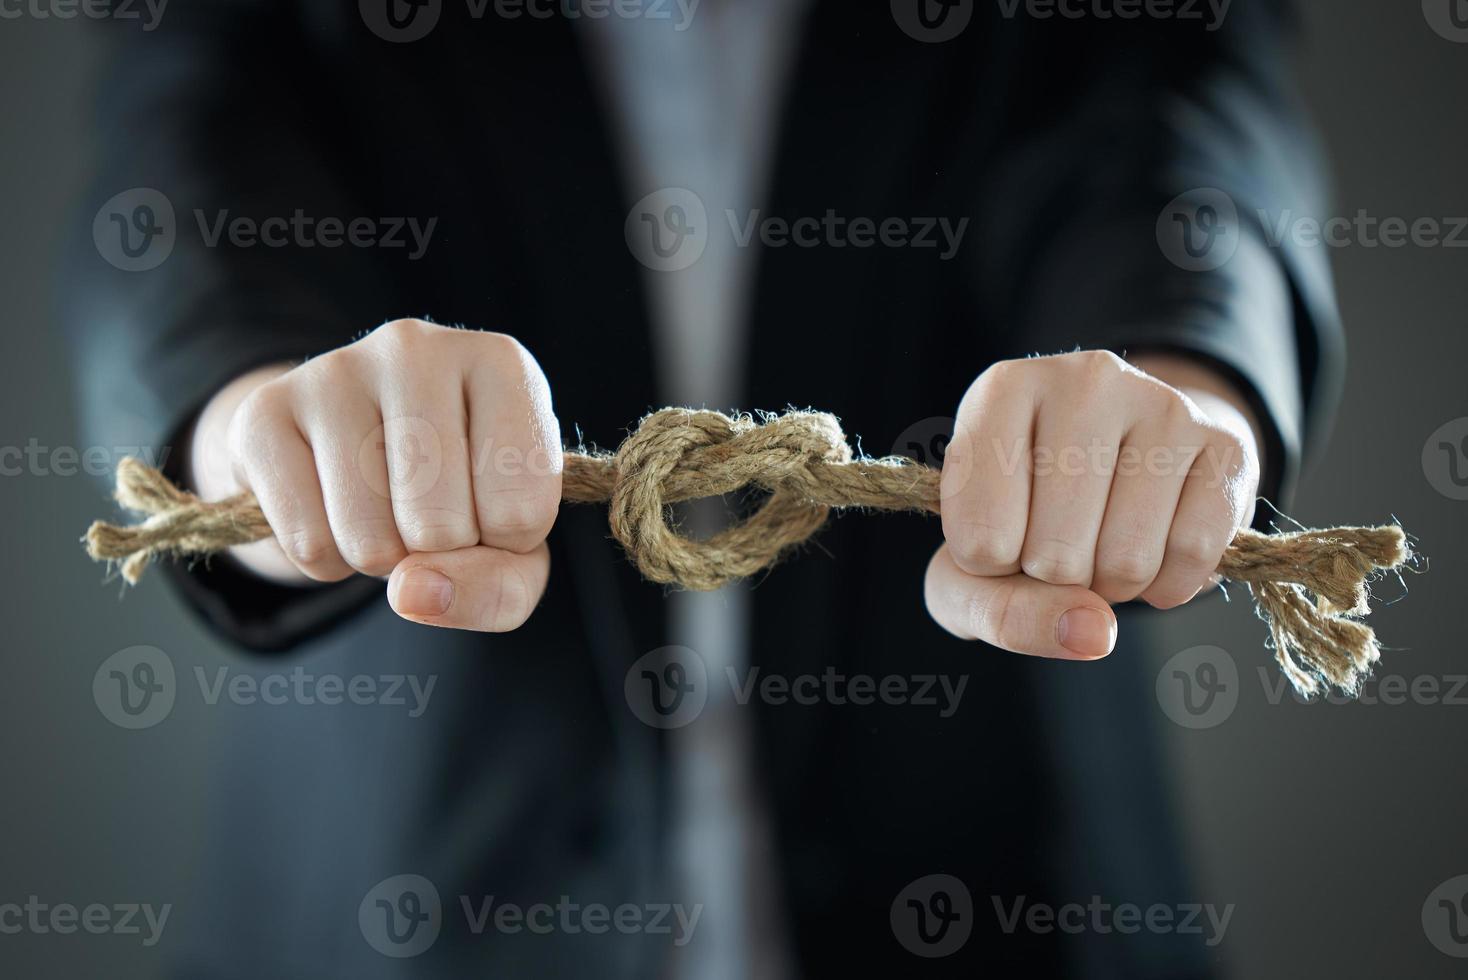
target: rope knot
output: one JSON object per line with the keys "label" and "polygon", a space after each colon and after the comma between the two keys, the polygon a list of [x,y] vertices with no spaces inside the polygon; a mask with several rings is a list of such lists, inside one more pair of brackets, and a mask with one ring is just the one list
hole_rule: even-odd
{"label": "rope knot", "polygon": [[[836,418],[826,413],[792,412],[756,423],[750,416],[684,409],[664,409],[645,417],[611,462],[616,474],[610,500],[610,524],[613,533],[649,579],[699,590],[711,590],[770,566],[785,549],[803,542],[823,524],[831,506],[818,500],[826,468],[850,463],[853,455]],[[749,518],[700,542],[678,534],[669,524],[670,504],[734,492],[753,485],[770,495]]]}

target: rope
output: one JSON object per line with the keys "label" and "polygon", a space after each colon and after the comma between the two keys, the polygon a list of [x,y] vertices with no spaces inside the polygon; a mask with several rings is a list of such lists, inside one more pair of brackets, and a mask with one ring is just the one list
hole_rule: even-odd
{"label": "rope", "polygon": [[[832,507],[939,513],[939,471],[900,457],[854,459],[837,419],[826,413],[795,411],[756,422],[748,416],[669,408],[649,414],[614,454],[569,452],[564,457],[562,500],[572,503],[608,503],[610,530],[648,580],[705,592],[764,570],[820,529]],[[1405,535],[1399,526],[1335,528],[1266,535],[1246,528],[1238,531],[1217,568],[1221,577],[1249,584],[1261,618],[1269,625],[1276,661],[1297,690],[1309,697],[1329,685],[1354,694],[1380,655],[1373,631],[1357,619],[1368,612],[1367,581],[1378,571],[1396,569],[1411,558]],[[155,555],[201,556],[269,537],[272,532],[251,492],[217,502],[203,502],[136,458],[119,463],[115,496],[123,507],[149,516],[132,527],[94,521],[84,539],[92,559],[119,563],[123,578],[134,585]],[[700,542],[680,535],[668,524],[668,504],[729,493],[750,486],[769,492],[761,506],[745,520]]]}

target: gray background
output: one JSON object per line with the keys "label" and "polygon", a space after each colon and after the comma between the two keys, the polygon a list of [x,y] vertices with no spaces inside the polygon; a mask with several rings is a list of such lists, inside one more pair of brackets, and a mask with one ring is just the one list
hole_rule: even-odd
{"label": "gray background", "polygon": [[[1201,900],[1237,906],[1219,956],[1232,975],[1253,978],[1319,976],[1346,978],[1460,976],[1466,965],[1435,950],[1424,934],[1422,904],[1437,885],[1468,870],[1462,756],[1468,704],[1311,704],[1271,700],[1260,624],[1242,609],[1206,602],[1166,617],[1158,660],[1202,643],[1225,649],[1238,667],[1237,704],[1225,722],[1204,730],[1161,724],[1175,768]],[[199,850],[200,792],[211,776],[210,707],[183,695],[167,722],[145,731],[126,732],[105,721],[91,699],[92,675],[108,654],[140,642],[165,648],[183,673],[222,654],[161,587],[144,587],[123,599],[82,556],[76,538],[91,518],[107,511],[100,488],[90,477],[31,473],[0,477],[0,513],[8,515],[1,577],[7,621],[0,706],[0,901],[175,903],[170,929],[186,928],[189,872]],[[1305,481],[1292,513],[1315,524],[1401,520],[1431,558],[1430,574],[1406,577],[1406,599],[1378,610],[1373,622],[1389,648],[1379,674],[1447,678],[1468,674],[1463,637],[1468,560],[1462,553],[1468,504],[1437,493],[1424,473],[1423,446],[1437,427],[1468,414],[1467,250],[1349,246],[1332,250],[1352,352],[1347,392],[1333,435]],[[74,210],[90,149],[90,90],[99,53],[83,20],[0,20],[0,76],[5,104],[0,180],[7,198],[0,230],[0,281],[9,322],[0,335],[0,446],[76,446],[72,392],[54,311],[55,257],[69,222],[91,220]],[[1461,117],[1468,80],[1468,46],[1437,35],[1415,2],[1312,0],[1299,70],[1334,162],[1336,214],[1414,219],[1468,215],[1468,128]],[[158,949],[141,949],[139,937],[0,935],[0,973],[7,975],[149,975],[169,951],[168,930]],[[1401,585],[1387,581],[1381,598],[1403,596]]]}

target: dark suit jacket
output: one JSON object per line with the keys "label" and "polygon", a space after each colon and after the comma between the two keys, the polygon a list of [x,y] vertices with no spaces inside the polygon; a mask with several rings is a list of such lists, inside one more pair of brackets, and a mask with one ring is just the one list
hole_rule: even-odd
{"label": "dark suit jacket", "polygon": [[[1318,210],[1320,183],[1284,71],[1279,4],[1236,0],[1220,31],[1196,21],[1005,20],[998,5],[971,3],[972,24],[948,43],[921,43],[899,29],[886,4],[812,3],[783,107],[768,215],[968,218],[971,227],[951,262],[926,249],[768,248],[759,257],[744,408],[811,406],[835,412],[867,451],[884,454],[914,422],[951,415],[966,386],[994,360],[1079,347],[1179,349],[1217,365],[1252,398],[1267,430],[1266,496],[1280,501],[1337,390],[1341,348],[1324,250],[1266,246],[1253,214]],[[610,146],[607,93],[596,88],[568,19],[474,19],[446,0],[436,30],[418,43],[389,44],[366,28],[355,3],[213,1],[172,5],[154,33],[126,30],[101,103],[102,159],[94,207],[127,187],[155,187],[172,201],[179,227],[173,254],[152,272],[119,272],[85,239],[73,256],[65,296],[92,439],[104,445],[178,443],[194,411],[226,380],[263,361],[304,357],[347,343],[388,318],[416,316],[504,331],[524,340],[549,377],[563,430],[611,447],[659,399],[641,274],[622,236],[629,203],[656,188],[626,187]],[[543,605],[523,630],[502,637],[428,630],[395,619],[372,581],[306,591],[263,587],[219,562],[175,574],[191,603],[238,646],[270,654],[236,669],[438,675],[435,701],[421,719],[289,707],[241,725],[220,780],[200,901],[189,913],[182,976],[655,976],[667,937],[468,934],[457,896],[616,903],[668,901],[664,737],[635,720],[621,692],[628,664],[664,642],[663,596],[624,561],[595,508],[565,508],[552,536],[553,574]],[[968,690],[953,718],[904,706],[754,706],[757,765],[774,807],[781,898],[799,966],[807,975],[973,973],[980,964],[1034,975],[1201,976],[1211,955],[1196,937],[1004,934],[993,901],[1188,900],[1151,734],[1158,711],[1132,646],[1092,669],[1011,656],[951,639],[925,617],[920,584],[940,526],[922,518],[845,516],[754,588],[753,661],[767,673],[967,674]],[[438,218],[429,252],[414,262],[406,249],[207,247],[192,215],[291,216],[298,207],[311,216]],[[406,871],[430,878],[444,898],[444,934],[426,954],[403,962],[378,956],[357,931],[356,905],[376,881]],[[1214,271],[1188,272],[1165,258],[1153,228],[1168,201],[1193,188],[1221,188],[1239,205],[1243,240],[1238,257]],[[973,898],[973,937],[947,959],[917,959],[895,940],[889,907],[906,883],[936,872],[961,878]],[[1279,310],[1266,297],[1283,281],[1290,299]]]}

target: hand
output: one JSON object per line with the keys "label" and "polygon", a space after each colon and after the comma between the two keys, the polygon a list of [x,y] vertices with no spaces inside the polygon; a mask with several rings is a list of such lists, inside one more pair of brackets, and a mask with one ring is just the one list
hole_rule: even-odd
{"label": "hand", "polygon": [[1186,393],[1107,352],[1085,352],[997,363],[978,378],[963,397],[943,467],[941,512],[944,541],[927,568],[925,592],[929,613],[949,632],[1018,653],[1077,660],[1104,658],[1115,645],[1117,625],[1110,604],[1139,598],[1161,609],[1186,603],[1206,585],[1237,529],[1251,522],[1259,479],[1258,439],[1241,398],[1216,375],[1189,361],[1163,356],[1139,362],[1186,388]]}
{"label": "hand", "polygon": [[544,592],[550,563],[545,539],[558,514],[562,465],[560,435],[546,379],[529,353],[511,337],[401,319],[384,325],[362,339],[292,369],[276,365],[239,378],[210,401],[196,427],[190,454],[194,484],[206,500],[220,499],[247,488],[254,492],[276,536],[232,551],[251,570],[281,582],[337,581],[356,573],[388,577],[387,598],[399,616],[430,625],[499,632],[523,625]]}

